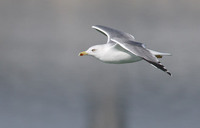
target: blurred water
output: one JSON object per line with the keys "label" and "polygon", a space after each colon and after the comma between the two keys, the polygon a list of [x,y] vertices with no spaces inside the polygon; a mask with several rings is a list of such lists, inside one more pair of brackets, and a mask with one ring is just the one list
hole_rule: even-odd
{"label": "blurred water", "polygon": [[[135,127],[142,128],[147,127],[152,128],[156,127],[169,128],[198,128],[200,119],[200,102],[199,69],[200,61],[198,57],[199,53],[200,27],[200,2],[196,0],[189,1],[179,0],[175,1],[169,0],[150,0],[118,1],[120,0],[98,1],[79,0],[67,1],[59,0],[55,1],[51,0],[1,0],[0,3],[0,106],[0,128],[7,128],[13,127],[18,128],[40,128],[71,127],[75,128],[102,127],[108,127],[113,128],[119,127],[130,128]],[[132,64],[116,65],[104,64],[90,57],[78,57],[77,54],[82,51],[93,45],[106,42],[106,37],[91,29],[91,25],[100,24],[115,28],[133,34],[137,40],[145,43],[147,47],[155,50],[172,53],[173,56],[164,58],[160,61],[173,73],[174,77],[170,78],[164,73],[154,68],[145,62],[140,62]]]}

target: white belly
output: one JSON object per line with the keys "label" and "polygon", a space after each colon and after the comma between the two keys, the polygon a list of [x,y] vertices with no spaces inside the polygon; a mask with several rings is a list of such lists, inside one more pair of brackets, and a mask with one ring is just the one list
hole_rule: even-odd
{"label": "white belly", "polygon": [[142,60],[142,58],[134,55],[134,54],[131,53],[126,51],[127,52],[123,51],[116,51],[111,54],[108,54],[110,53],[104,55],[103,57],[99,58],[100,60],[106,63],[118,64],[129,63],[136,62]]}

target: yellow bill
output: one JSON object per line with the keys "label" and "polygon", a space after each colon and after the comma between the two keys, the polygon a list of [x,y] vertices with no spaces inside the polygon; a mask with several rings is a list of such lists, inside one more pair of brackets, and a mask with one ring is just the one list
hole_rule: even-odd
{"label": "yellow bill", "polygon": [[79,56],[81,56],[87,55],[89,54],[85,51],[81,52],[80,51]]}

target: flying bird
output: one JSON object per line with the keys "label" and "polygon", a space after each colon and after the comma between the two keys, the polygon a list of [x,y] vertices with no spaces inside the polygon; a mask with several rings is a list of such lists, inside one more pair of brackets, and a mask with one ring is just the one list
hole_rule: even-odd
{"label": "flying bird", "polygon": [[164,56],[168,56],[172,54],[168,53],[165,53],[159,52],[152,50],[146,48],[144,44],[136,41],[134,37],[131,34],[123,32],[120,31],[115,29],[100,25],[91,26],[98,31],[107,36],[107,43],[98,45],[92,46],[87,50],[79,53],[79,56],[89,55],[94,57],[105,63],[118,64],[131,63],[139,61],[144,60],[151,64],[153,66],[165,72],[169,75],[171,76],[172,75],[158,59],[158,58],[162,58]]}

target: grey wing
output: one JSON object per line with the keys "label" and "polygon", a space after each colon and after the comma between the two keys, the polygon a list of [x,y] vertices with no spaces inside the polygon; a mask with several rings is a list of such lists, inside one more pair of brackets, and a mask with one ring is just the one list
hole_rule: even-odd
{"label": "grey wing", "polygon": [[162,65],[160,61],[147,49],[146,49],[142,43],[132,41],[128,40],[125,41],[125,42],[118,38],[112,38],[111,40],[114,42],[118,43],[120,46],[127,50],[135,55],[140,57],[147,61],[148,62],[155,67],[159,69],[160,69],[165,72],[171,76],[171,73],[166,69],[164,65]]}
{"label": "grey wing", "polygon": [[107,43],[111,43],[114,42],[119,45],[123,48],[137,56],[141,57],[142,58],[154,66],[169,74],[171,77],[171,74],[159,61],[149,50],[145,48],[144,44],[139,42],[136,42],[134,37],[130,34],[119,31],[111,28],[99,25],[96,25],[91,27],[94,28],[108,37]]}
{"label": "grey wing", "polygon": [[108,37],[107,42],[107,43],[111,43],[112,42],[111,39],[115,37],[119,37],[121,39],[127,40],[127,39],[135,41],[133,40],[135,40],[134,36],[130,35],[132,34],[122,32],[115,29],[100,25],[95,25],[91,27],[93,28],[100,32]]}

